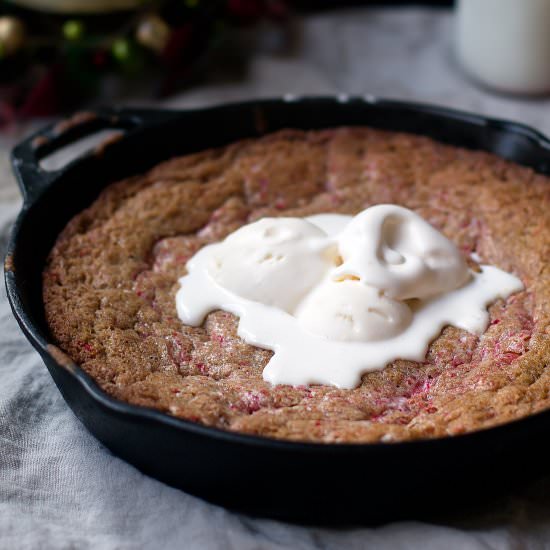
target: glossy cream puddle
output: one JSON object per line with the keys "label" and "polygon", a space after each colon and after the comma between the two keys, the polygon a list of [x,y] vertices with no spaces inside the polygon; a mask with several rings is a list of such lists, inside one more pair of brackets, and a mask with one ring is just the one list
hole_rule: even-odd
{"label": "glossy cream puddle", "polygon": [[185,325],[200,326],[209,312],[222,309],[239,317],[238,335],[248,343],[275,352],[263,372],[263,378],[273,384],[326,384],[344,388],[356,388],[365,372],[381,369],[396,359],[423,361],[431,343],[448,324],[476,334],[484,333],[489,323],[488,305],[524,288],[520,279],[493,266],[482,265],[479,273],[470,270],[455,245],[414,212],[395,205],[376,205],[353,217],[336,214],[323,214],[306,218],[264,218],[239,229],[220,242],[204,247],[187,262],[188,274],[181,278],[176,300],[178,316]]}

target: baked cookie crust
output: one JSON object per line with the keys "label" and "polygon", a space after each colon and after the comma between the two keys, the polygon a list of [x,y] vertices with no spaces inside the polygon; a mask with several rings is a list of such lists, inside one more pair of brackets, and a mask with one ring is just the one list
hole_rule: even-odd
{"label": "baked cookie crust", "polygon": [[[43,271],[43,294],[46,318],[54,339],[107,393],[117,399],[218,428],[269,437],[314,442],[357,442],[398,441],[455,435],[503,423],[550,408],[550,178],[487,153],[447,146],[420,136],[361,128],[343,128],[308,132],[289,130],[164,162],[146,173],[108,186],[90,207],[76,216],[60,234]],[[357,389],[343,390],[327,386],[294,387],[270,385],[262,380],[262,371],[272,353],[246,344],[236,334],[237,318],[221,310],[210,314],[201,328],[184,326],[177,317],[174,297],[187,260],[203,245],[220,240],[242,225],[265,216],[305,216],[326,212],[353,214],[378,203],[395,203],[414,210],[456,243],[468,259],[474,251],[484,262],[520,276],[527,290],[490,306],[491,324],[481,338],[450,326],[432,343],[424,363],[399,360],[377,372],[367,373]]]}

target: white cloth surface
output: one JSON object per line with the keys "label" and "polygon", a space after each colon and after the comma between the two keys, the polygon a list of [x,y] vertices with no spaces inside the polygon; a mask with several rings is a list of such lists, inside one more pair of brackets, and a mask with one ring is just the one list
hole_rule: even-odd
{"label": "white cloth surface", "polygon": [[[147,549],[151,548],[218,549],[390,549],[539,549],[550,548],[550,479],[542,480],[483,509],[472,502],[472,509],[433,523],[399,522],[375,528],[314,528],[245,517],[204,502],[147,477],[109,453],[81,425],[64,402],[39,357],[26,341],[12,316],[2,284],[0,295],[0,549]],[[464,79],[450,60],[450,15],[444,11],[413,9],[398,10],[352,10],[313,16],[300,23],[300,39],[291,55],[282,58],[265,52],[254,57],[246,77],[240,82],[207,84],[184,93],[164,103],[171,106],[192,106],[244,98],[295,93],[371,93],[390,97],[438,103],[522,121],[550,133],[549,99],[523,100],[489,95]],[[8,232],[21,202],[6,162],[9,148],[29,126],[0,137],[0,248],[3,256]],[[137,91],[124,102],[144,104]]]}

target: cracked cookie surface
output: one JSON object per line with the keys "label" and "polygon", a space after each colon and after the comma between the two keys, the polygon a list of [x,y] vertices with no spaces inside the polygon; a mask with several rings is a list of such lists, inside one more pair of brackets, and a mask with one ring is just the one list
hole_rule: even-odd
{"label": "cracked cookie surface", "polygon": [[[361,128],[344,128],[314,132],[286,131],[163,162],[148,172],[108,186],[90,207],[76,216],[62,232],[50,254],[42,279],[46,318],[55,341],[113,397],[207,425],[268,437],[319,442],[362,442],[393,441],[458,434],[506,422],[550,407],[550,179],[490,154],[446,146],[420,136]],[[210,314],[201,328],[183,326],[176,314],[174,297],[187,260],[203,245],[220,240],[242,225],[264,216],[304,216],[326,212],[353,214],[378,203],[394,203],[412,209],[453,240],[468,258],[473,251],[485,262],[520,276],[527,289],[490,307],[491,324],[481,338],[450,326],[432,343],[425,362],[397,361],[380,371],[364,375],[360,387],[349,391],[326,386],[295,387],[270,385],[262,380],[262,370],[272,353],[246,344],[236,334],[237,318],[221,310]]]}

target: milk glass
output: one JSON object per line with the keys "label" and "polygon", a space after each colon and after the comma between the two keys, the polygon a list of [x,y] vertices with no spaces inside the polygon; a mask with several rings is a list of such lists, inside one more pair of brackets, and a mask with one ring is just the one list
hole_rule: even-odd
{"label": "milk glass", "polygon": [[456,27],[456,49],[458,60],[466,71],[479,82],[490,87],[503,92],[523,94],[540,94],[550,92],[550,0],[457,0]]}

